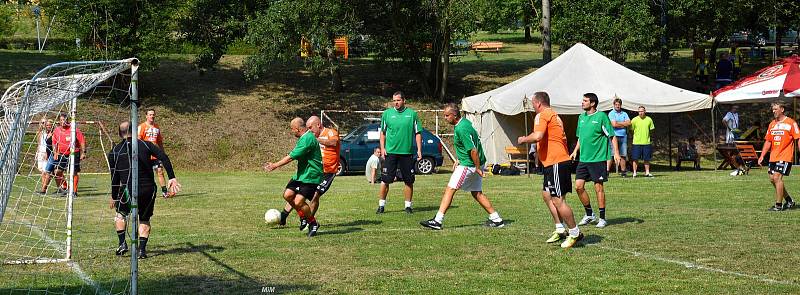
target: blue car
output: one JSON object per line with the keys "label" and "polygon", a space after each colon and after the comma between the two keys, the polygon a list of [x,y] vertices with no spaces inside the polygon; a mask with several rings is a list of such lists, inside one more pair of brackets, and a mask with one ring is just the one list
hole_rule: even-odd
{"label": "blue car", "polygon": [[[367,123],[356,128],[341,139],[340,156],[340,169],[339,174],[351,172],[365,171],[366,162],[373,153],[374,149],[379,147],[379,123]],[[441,166],[443,162],[442,149],[442,143],[437,137],[424,128],[421,133],[423,146],[422,149],[422,159],[416,163],[416,173],[421,174],[430,174],[434,172],[436,168]],[[416,149],[416,143],[414,143],[414,149]]]}

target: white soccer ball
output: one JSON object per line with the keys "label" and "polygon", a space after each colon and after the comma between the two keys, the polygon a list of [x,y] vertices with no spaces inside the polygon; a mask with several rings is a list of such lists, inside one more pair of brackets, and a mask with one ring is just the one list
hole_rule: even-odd
{"label": "white soccer ball", "polygon": [[279,223],[280,217],[280,213],[278,210],[274,209],[270,209],[268,210],[267,210],[264,216],[265,222],[269,224],[275,224]]}

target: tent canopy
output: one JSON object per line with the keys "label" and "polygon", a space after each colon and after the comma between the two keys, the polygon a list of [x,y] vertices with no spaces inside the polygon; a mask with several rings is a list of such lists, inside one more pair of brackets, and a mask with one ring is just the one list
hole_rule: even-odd
{"label": "tent canopy", "polygon": [[600,103],[597,109],[604,110],[611,109],[613,100],[618,97],[623,100],[623,108],[634,110],[644,105],[649,113],[666,113],[690,111],[710,108],[712,100],[708,94],[697,93],[666,84],[633,71],[607,58],[582,43],[578,43],[557,58],[535,71],[515,81],[496,89],[462,99],[463,109],[469,113],[480,113],[491,111],[506,115],[514,115],[525,111],[524,101],[538,91],[544,91],[549,94],[552,108],[559,114],[582,114],[581,101],[583,93],[592,92],[598,95]]}
{"label": "tent canopy", "polygon": [[792,56],[781,60],[750,75],[720,89],[713,93],[715,100],[720,103],[765,102],[779,100],[783,98],[800,97],[800,57],[796,56]]}
{"label": "tent canopy", "polygon": [[[585,45],[578,43],[554,60],[535,71],[515,81],[496,89],[462,99],[462,108],[480,135],[488,163],[500,163],[507,162],[505,146],[516,145],[517,137],[528,134],[533,119],[532,108],[526,101],[536,92],[543,91],[549,93],[553,110],[563,115],[573,115],[582,113],[581,102],[584,93],[593,92],[599,96],[599,110],[608,110],[612,108],[613,98],[623,99],[623,108],[634,110],[640,106],[645,106],[648,112],[657,113],[683,112],[711,108],[712,102],[710,95],[693,92],[666,84],[632,71],[594,51]],[[567,134],[574,133],[573,122],[564,121]]]}

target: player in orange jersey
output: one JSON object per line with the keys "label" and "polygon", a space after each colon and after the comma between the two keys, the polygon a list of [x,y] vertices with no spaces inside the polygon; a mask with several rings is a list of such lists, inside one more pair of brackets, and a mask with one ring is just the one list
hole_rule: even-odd
{"label": "player in orange jersey", "polygon": [[[320,197],[328,191],[339,169],[340,145],[339,134],[334,128],[327,128],[323,126],[319,117],[315,116],[310,116],[305,124],[309,130],[317,136],[322,154],[323,174],[323,180],[317,187],[316,192],[309,205],[313,217],[318,210]],[[288,216],[292,209],[291,205],[287,203],[284,209],[281,213],[280,225],[285,225]],[[305,221],[301,219],[301,225]]]}
{"label": "player in orange jersey", "polygon": [[[776,198],[775,205],[768,210],[772,211],[783,211],[788,209],[794,207],[794,202],[786,190],[782,176],[788,176],[791,170],[794,156],[794,152],[796,141],[800,140],[800,130],[796,122],[784,114],[784,106],[780,103],[773,103],[771,108],[774,116],[774,120],[770,122],[765,138],[765,142],[759,159],[757,164],[761,165],[766,153],[770,152],[768,171],[772,183],[776,190]],[[786,202],[783,203],[784,198]]]}
{"label": "player in orange jersey", "polygon": [[[163,151],[163,139],[159,125],[155,121],[156,113],[154,109],[148,109],[146,112],[146,121],[138,126],[138,139],[149,142],[154,144]],[[158,176],[158,183],[161,188],[162,194],[165,198],[174,196],[176,194],[167,190],[163,167],[163,165],[159,160],[154,157],[150,157],[153,162],[153,170],[155,170]]]}

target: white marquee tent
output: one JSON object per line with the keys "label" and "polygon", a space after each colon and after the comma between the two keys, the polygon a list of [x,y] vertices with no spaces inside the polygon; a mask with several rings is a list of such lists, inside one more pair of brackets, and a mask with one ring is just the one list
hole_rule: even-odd
{"label": "white marquee tent", "polygon": [[531,73],[515,81],[494,90],[464,98],[462,102],[462,107],[480,135],[485,151],[488,163],[500,163],[507,162],[504,147],[516,144],[516,138],[523,135],[530,130],[530,121],[533,117],[529,99],[536,91],[544,91],[549,94],[552,108],[561,115],[579,114],[583,111],[580,106],[583,93],[590,92],[597,94],[600,100],[599,110],[608,110],[612,108],[612,100],[617,97],[623,99],[623,108],[634,110],[644,105],[649,113],[671,113],[691,111],[711,108],[712,98],[708,95],[686,90],[657,81],[629,69],[596,52],[584,44],[578,43],[557,58]]}

